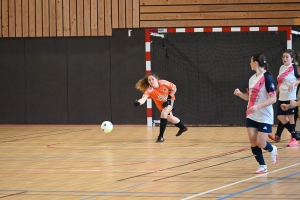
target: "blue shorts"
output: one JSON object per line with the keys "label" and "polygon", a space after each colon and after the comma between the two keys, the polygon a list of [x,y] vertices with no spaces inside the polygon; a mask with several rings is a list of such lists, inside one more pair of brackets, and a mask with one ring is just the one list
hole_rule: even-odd
{"label": "blue shorts", "polygon": [[281,104],[290,104],[290,103],[289,99],[288,101],[282,101],[278,100],[277,107],[277,116],[280,115],[294,115],[295,113],[295,108],[292,108],[286,111],[282,110],[281,108]]}
{"label": "blue shorts", "polygon": [[269,124],[257,122],[251,119],[247,118],[246,121],[246,127],[249,128],[257,128],[259,132],[270,133],[272,133],[272,124]]}

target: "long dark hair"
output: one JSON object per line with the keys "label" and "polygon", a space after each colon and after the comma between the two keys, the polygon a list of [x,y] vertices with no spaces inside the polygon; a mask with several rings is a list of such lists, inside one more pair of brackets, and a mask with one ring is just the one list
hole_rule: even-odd
{"label": "long dark hair", "polygon": [[261,53],[256,53],[258,54],[254,54],[252,57],[252,60],[257,62],[259,66],[264,68],[269,74],[271,74],[269,70],[267,60],[266,62],[266,57]]}
{"label": "long dark hair", "polygon": [[298,66],[299,66],[299,61],[300,57],[299,52],[296,51],[292,49],[287,49],[281,54],[288,53],[290,55],[293,60],[293,63]]}

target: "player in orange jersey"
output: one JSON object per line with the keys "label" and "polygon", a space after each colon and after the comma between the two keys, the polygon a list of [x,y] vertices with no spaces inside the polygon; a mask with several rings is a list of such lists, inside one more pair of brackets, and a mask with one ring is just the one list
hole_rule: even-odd
{"label": "player in orange jersey", "polygon": [[137,89],[144,93],[142,97],[134,102],[135,107],[138,107],[146,102],[147,98],[151,98],[155,103],[157,107],[161,112],[160,119],[160,132],[156,142],[164,142],[164,133],[167,125],[167,121],[172,123],[180,129],[176,135],[176,136],[180,136],[183,132],[187,131],[187,127],[176,117],[172,113],[173,108],[174,104],[175,96],[174,96],[177,90],[176,86],[171,82],[165,80],[161,80],[156,74],[152,73],[146,76],[142,79],[139,80],[136,84],[136,89]]}

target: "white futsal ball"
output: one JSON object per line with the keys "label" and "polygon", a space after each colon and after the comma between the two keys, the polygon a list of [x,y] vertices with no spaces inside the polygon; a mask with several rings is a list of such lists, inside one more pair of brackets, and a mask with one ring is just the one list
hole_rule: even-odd
{"label": "white futsal ball", "polygon": [[109,121],[105,121],[101,124],[101,128],[103,132],[108,133],[112,131],[113,129],[113,124]]}

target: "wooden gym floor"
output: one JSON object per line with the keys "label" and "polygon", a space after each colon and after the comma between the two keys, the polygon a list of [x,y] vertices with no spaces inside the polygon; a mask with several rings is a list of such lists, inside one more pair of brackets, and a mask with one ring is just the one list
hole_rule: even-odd
{"label": "wooden gym floor", "polygon": [[177,127],[166,127],[165,143],[155,143],[159,129],[158,127],[148,127],[144,125],[115,125],[114,130],[107,134],[102,132],[99,125],[0,125],[0,199],[11,200],[68,200],[129,199],[138,200],[157,199],[161,200],[180,199],[300,199],[300,152],[299,147],[286,147],[289,136],[287,132],[283,132],[283,141],[277,144],[279,154],[279,164],[272,165],[269,153],[264,153],[269,172],[262,175],[253,174],[258,166],[251,153],[245,127],[190,127],[188,131],[179,137],[175,137]]}

